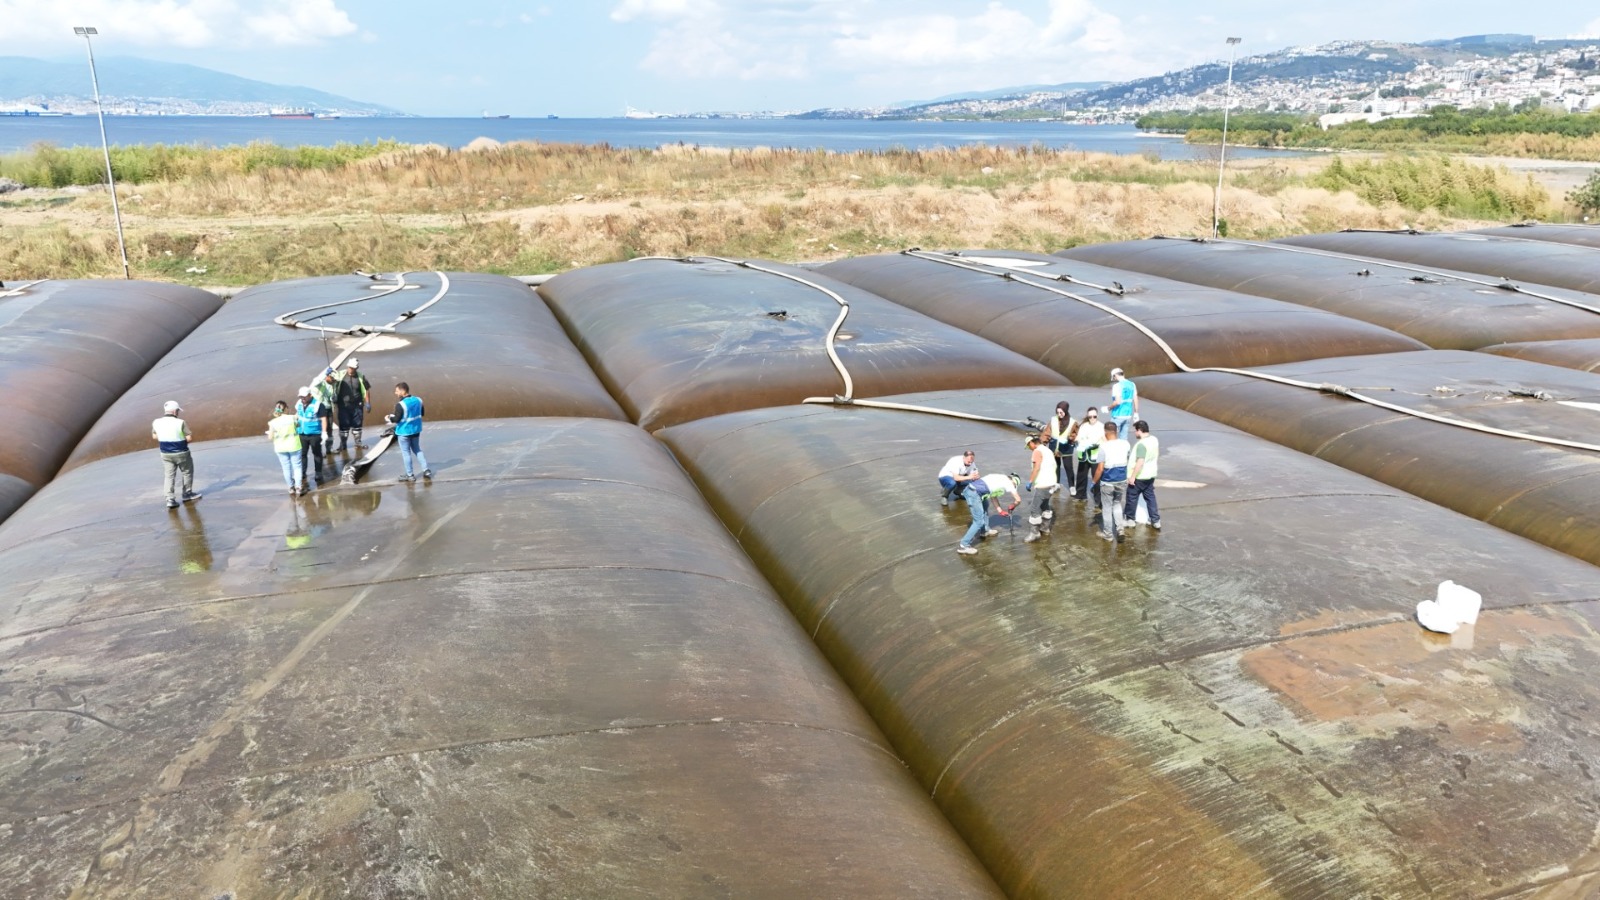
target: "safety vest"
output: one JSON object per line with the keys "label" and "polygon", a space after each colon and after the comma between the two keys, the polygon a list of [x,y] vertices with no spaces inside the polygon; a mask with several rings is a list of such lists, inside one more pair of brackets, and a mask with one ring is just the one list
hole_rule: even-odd
{"label": "safety vest", "polygon": [[301,401],[297,402],[296,410],[297,428],[299,434],[306,435],[321,435],[321,429],[320,413],[321,409],[320,402],[314,398],[309,402]]}
{"label": "safety vest", "polygon": [[301,441],[296,430],[297,424],[297,418],[286,412],[269,420],[269,434],[273,442],[275,452],[283,453],[292,452],[298,452],[301,448]]}
{"label": "safety vest", "polygon": [[1114,404],[1110,412],[1111,418],[1130,418],[1134,415],[1133,403],[1136,393],[1136,387],[1131,380],[1125,379],[1113,385],[1112,390],[1112,396]]}
{"label": "safety vest", "polygon": [[394,433],[398,436],[419,434],[422,428],[423,404],[420,398],[408,394],[399,401],[405,416],[396,424]]}
{"label": "safety vest", "polygon": [[188,451],[188,438],[190,434],[185,421],[177,416],[168,415],[153,421],[152,429],[157,438],[160,453],[178,453]]}
{"label": "safety vest", "polygon": [[1154,480],[1157,476],[1157,468],[1160,448],[1158,439],[1153,435],[1146,435],[1137,442],[1134,449],[1133,458],[1137,460],[1142,457],[1145,461],[1139,471],[1138,480],[1143,481]]}

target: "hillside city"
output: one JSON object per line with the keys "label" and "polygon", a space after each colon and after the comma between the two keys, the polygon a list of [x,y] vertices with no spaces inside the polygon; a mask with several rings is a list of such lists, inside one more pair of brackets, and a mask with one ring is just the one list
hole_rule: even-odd
{"label": "hillside city", "polygon": [[[1582,113],[1600,108],[1600,41],[1531,42],[1528,46],[1493,55],[1470,52],[1426,53],[1418,45],[1348,41],[1239,58],[1235,63],[1230,102],[1235,110],[1279,111],[1326,117],[1323,123],[1421,114],[1438,105],[1490,108],[1498,104],[1513,106],[1535,99],[1544,107]],[[1225,62],[1095,89],[1066,92],[1036,91],[994,99],[949,101],[904,109],[864,111],[867,117],[1050,117],[1093,122],[1131,122],[1145,113],[1224,108],[1229,94]]]}
{"label": "hillside city", "polygon": [[[1552,109],[1583,113],[1600,109],[1600,40],[1541,41],[1523,35],[1492,35],[1421,44],[1368,41],[1347,41],[1241,57],[1235,60],[1231,85],[1231,108],[1319,116],[1324,126],[1352,120],[1421,115],[1439,104],[1465,108],[1536,103]],[[959,99],[890,108],[813,110],[808,112],[753,112],[683,113],[673,117],[894,119],[993,118],[1057,119],[1088,123],[1127,123],[1146,113],[1219,109],[1229,102],[1228,65],[1220,61],[1134,81],[1068,90],[1030,90],[997,97],[992,90],[982,99]],[[120,115],[258,115],[279,114],[335,116],[405,115],[397,111],[300,88],[287,88],[278,103],[263,102],[258,90],[251,99],[197,96],[205,89],[192,83],[190,98],[128,96],[103,83],[105,112]],[[95,104],[88,95],[29,93],[25,84],[0,82],[0,115],[93,115]],[[629,111],[629,117],[668,117]]]}

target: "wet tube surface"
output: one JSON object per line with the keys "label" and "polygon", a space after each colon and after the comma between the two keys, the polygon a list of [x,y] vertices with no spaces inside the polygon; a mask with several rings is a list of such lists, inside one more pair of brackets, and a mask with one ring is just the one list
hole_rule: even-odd
{"label": "wet tube surface", "polygon": [[[428,421],[511,416],[581,416],[622,419],[622,414],[537,295],[513,279],[492,275],[422,272],[379,277],[341,276],[279,282],[244,291],[166,357],[108,411],[73,454],[67,467],[150,447],[150,420],[160,415],[163,400],[178,399],[198,440],[259,435],[276,399],[294,403],[296,390],[320,377],[327,366],[353,355],[371,386],[372,411],[365,416],[365,428],[379,428],[394,403],[393,385],[404,380],[425,400]],[[330,336],[313,328],[376,329],[389,326],[393,331]],[[305,329],[276,324],[275,318],[298,310]],[[437,301],[413,316],[406,315],[432,300]]]}
{"label": "wet tube surface", "polygon": [[[0,520],[57,472],[78,442],[111,405],[167,353],[222,305],[221,298],[208,292],[175,285],[127,281],[60,281],[12,283],[0,291],[0,388],[5,398],[5,440],[0,441]],[[147,446],[151,420],[161,415],[160,399],[142,423]]]}
{"label": "wet tube surface", "polygon": [[[994,344],[826,276],[793,267],[753,260],[748,267],[730,261],[644,259],[567,272],[543,284],[539,289],[606,384],[634,420],[648,430],[731,411],[797,403],[807,398],[845,395],[844,381],[827,353],[829,333],[857,398],[941,388],[1065,384],[1063,376]],[[842,300],[848,304],[849,313],[835,333]]]}
{"label": "wet tube surface", "polygon": [[8,595],[0,625],[0,881],[7,896],[313,897],[999,897],[996,887],[670,456],[638,428],[611,420],[548,418],[429,424],[424,437],[435,478],[402,485],[394,455],[378,460],[367,484],[287,497],[266,438],[198,444],[205,500],[170,512],[125,490],[158,475],[143,453],[100,460],[62,476],[0,532]]}
{"label": "wet tube surface", "polygon": [[[1033,544],[999,515],[974,556],[954,553],[967,511],[941,508],[933,475],[947,457],[972,447],[985,473],[1020,468],[1027,452],[1012,428],[881,410],[799,406],[730,414],[665,429],[660,435],[881,725],[927,789],[1014,898],[1513,896],[1540,887],[1579,896],[1598,885],[1591,843],[1599,817],[1588,786],[1600,738],[1572,716],[1600,699],[1592,673],[1600,662],[1600,570],[1349,471],[1153,402],[1145,412],[1163,443],[1158,484],[1163,531],[1140,527],[1121,546],[1098,539],[1083,504],[1057,499],[1053,534]],[[1037,417],[1065,398],[1076,408],[1097,401],[1098,389],[956,391],[894,398],[909,403]],[[1413,610],[1447,578],[1481,591],[1486,606],[1476,625],[1448,636],[1422,631]]]}
{"label": "wet tube surface", "polygon": [[890,254],[846,259],[823,266],[819,271],[996,342],[1062,373],[1078,384],[1104,384],[1112,367],[1122,367],[1130,377],[1177,370],[1161,349],[1130,325],[1107,311],[1062,295],[1069,292],[1125,314],[1159,332],[1190,365],[1259,365],[1326,356],[1419,349],[1425,345],[1383,328],[1293,304],[1178,282],[1046,255],[998,251],[964,251],[960,254]]}

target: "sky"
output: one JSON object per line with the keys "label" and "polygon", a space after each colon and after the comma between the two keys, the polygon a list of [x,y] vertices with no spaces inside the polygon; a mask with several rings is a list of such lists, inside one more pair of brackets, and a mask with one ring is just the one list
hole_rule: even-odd
{"label": "sky", "polygon": [[864,108],[1013,86],[1131,79],[1227,58],[1226,37],[1240,36],[1239,56],[1352,38],[1418,41],[1496,31],[1555,37],[1600,35],[1600,5],[1550,0],[1525,2],[1352,0],[1287,4],[1279,0],[1146,1],[1137,3],[1080,0],[447,0],[0,0],[0,55],[70,60],[83,51],[73,25],[94,25],[96,57],[129,56],[192,64],[262,81],[305,86],[419,115],[616,116],[629,107],[663,113],[808,110],[825,107]]}

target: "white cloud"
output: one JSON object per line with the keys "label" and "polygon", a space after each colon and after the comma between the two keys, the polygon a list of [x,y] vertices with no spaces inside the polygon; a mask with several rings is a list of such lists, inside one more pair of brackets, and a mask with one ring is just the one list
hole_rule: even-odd
{"label": "white cloud", "polygon": [[799,80],[833,71],[891,90],[898,84],[913,92],[935,81],[1024,83],[1060,75],[1055,80],[1130,69],[1131,50],[1126,47],[1122,21],[1087,0],[993,0],[974,12],[939,12],[939,4],[915,0],[616,0],[610,14],[613,21],[655,28],[651,44],[639,67],[648,72],[675,79]]}
{"label": "white cloud", "polygon": [[89,24],[99,29],[101,43],[129,46],[198,48],[217,46],[249,46],[259,44],[306,44],[357,33],[357,26],[334,0],[0,0],[0,23],[4,23],[3,39],[9,45],[59,44],[73,39],[72,27]]}
{"label": "white cloud", "polygon": [[266,40],[270,43],[284,45],[316,43],[327,38],[341,37],[356,32],[357,27],[347,14],[336,6],[334,0],[276,0],[260,13],[245,18],[247,26],[254,37]]}

